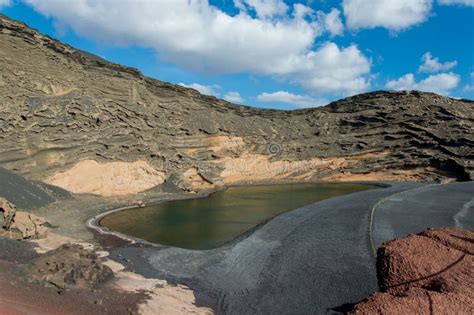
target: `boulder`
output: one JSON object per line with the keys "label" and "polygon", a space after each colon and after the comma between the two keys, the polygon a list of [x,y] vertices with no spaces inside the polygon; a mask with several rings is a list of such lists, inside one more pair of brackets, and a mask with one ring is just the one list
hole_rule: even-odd
{"label": "boulder", "polygon": [[43,218],[31,213],[22,211],[17,211],[9,228],[7,232],[10,238],[18,239],[39,238],[44,238],[47,233],[46,220]]}
{"label": "boulder", "polygon": [[381,291],[372,295],[367,299],[356,305],[352,312],[354,314],[429,314],[437,313],[442,314],[474,314],[474,232],[453,228],[445,229],[430,229],[419,234],[409,236],[384,243],[377,251],[377,274],[379,285]]}
{"label": "boulder", "polygon": [[46,224],[46,220],[43,218],[31,213],[22,211],[17,211],[15,206],[7,200],[3,198],[0,198],[0,209],[3,213],[3,229],[0,233],[0,236],[2,236],[14,239],[42,238],[46,236],[47,232]]}
{"label": "boulder", "polygon": [[3,228],[8,229],[9,229],[10,226],[14,216],[15,216],[16,211],[16,207],[14,205],[4,198],[0,198],[0,209],[3,213],[3,225],[2,223]]}

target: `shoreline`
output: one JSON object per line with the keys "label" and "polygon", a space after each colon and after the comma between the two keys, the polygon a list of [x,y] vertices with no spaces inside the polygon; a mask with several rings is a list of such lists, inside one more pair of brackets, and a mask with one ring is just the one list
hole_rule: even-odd
{"label": "shoreline", "polygon": [[[345,195],[327,199],[282,213],[265,221],[218,247],[204,250],[193,250],[154,244],[143,242],[122,246],[111,250],[111,258],[125,261],[127,268],[147,277],[156,277],[176,284],[181,283],[190,287],[195,293],[197,297],[197,305],[213,308],[218,313],[233,313],[223,304],[228,297],[227,290],[234,291],[237,283],[244,281],[244,286],[248,286],[247,281],[253,282],[261,272],[265,273],[261,260],[270,258],[269,254],[280,246],[273,242],[267,243],[267,237],[261,238],[261,234],[268,234],[277,235],[277,239],[285,236],[284,230],[293,229],[306,221],[300,218],[302,212],[313,219],[318,217],[318,211],[310,210],[314,207],[317,208],[322,205],[337,203],[346,199],[355,200],[366,199],[361,198],[361,194],[369,194],[379,195],[381,191],[385,195],[393,195],[389,190],[393,189],[398,190],[397,186],[419,186],[424,184],[410,183],[367,182],[371,185],[378,184],[389,189],[379,189],[356,192]],[[229,266],[226,262],[228,255],[250,259],[249,263],[240,262],[238,269],[245,273],[256,273],[254,277],[245,280],[239,279],[241,275],[236,278],[232,275],[236,266],[232,262]],[[375,276],[375,269],[373,265],[373,258],[370,253],[367,262],[369,273]],[[281,267],[282,272],[292,268],[289,264]],[[288,216],[293,223],[286,223],[282,225],[277,221],[287,221]],[[365,292],[376,290],[372,281],[371,289]],[[213,272],[203,272],[199,270],[217,270]],[[281,298],[294,298],[294,293],[286,297]],[[269,284],[261,284],[267,290]],[[282,249],[281,254],[285,255],[286,250]],[[242,301],[231,305],[240,305]],[[216,286],[216,281],[223,282]],[[118,235],[108,235],[113,238]],[[306,290],[312,290],[304,285]],[[328,211],[324,211],[323,213],[327,215]],[[237,312],[243,312],[243,308]]]}
{"label": "shoreline", "polygon": [[[121,246],[111,250],[111,257],[124,261],[128,268],[147,277],[157,277],[173,283],[182,283],[193,289],[197,297],[197,304],[213,308],[218,313],[270,312],[280,310],[280,312],[321,313],[337,309],[344,304],[358,302],[378,289],[371,237],[372,232],[376,243],[411,233],[419,232],[433,225],[452,226],[454,222],[452,216],[423,215],[436,203],[441,207],[451,205],[454,199],[459,202],[451,207],[454,214],[465,205],[465,198],[471,198],[467,192],[474,187],[474,182],[436,185],[413,183],[389,183],[389,188],[363,191],[324,200],[281,214],[259,225],[220,247],[201,251],[170,247],[156,247],[137,244]],[[416,223],[411,230],[397,228],[388,235],[384,229],[393,219],[397,222]],[[380,206],[374,214],[374,230],[370,229],[371,210],[378,202]],[[451,196],[451,201],[438,200],[442,191]],[[412,216],[407,220],[398,218],[403,211]],[[385,203],[394,204],[386,210]]]}
{"label": "shoreline", "polygon": [[[373,244],[396,237],[391,234],[389,239],[380,226],[384,227],[397,212],[401,204],[397,203],[395,208],[385,209],[387,204],[402,201],[420,191],[428,193],[435,187],[442,191],[447,190],[455,196],[458,185],[470,187],[474,182],[435,185],[426,183],[369,181],[348,183],[375,185],[386,188],[361,191],[327,199],[285,212],[264,221],[216,248],[203,250],[191,250],[152,243],[100,227],[93,226],[110,213],[138,207],[137,200],[158,203],[183,199],[205,198],[216,192],[230,188],[224,187],[198,194],[156,191],[128,198],[102,198],[95,196],[76,196],[72,199],[60,201],[39,212],[59,223],[51,232],[96,245],[108,252],[108,259],[123,266],[123,271],[139,277],[166,281],[168,290],[180,290],[183,285],[189,289],[186,294],[192,294],[196,309],[211,309],[218,313],[243,313],[247,310],[296,310],[303,313],[312,312],[323,312],[329,309],[338,310],[340,305],[354,303],[378,290],[375,274]],[[334,282],[333,278],[340,279],[341,290],[333,292],[327,285]],[[419,223],[430,226],[433,217],[429,216]],[[435,200],[440,193],[424,196]],[[308,299],[313,303],[297,303]],[[440,220],[441,224],[450,225],[447,221]],[[423,213],[417,208],[413,213]],[[270,297],[266,293],[275,291]]]}
{"label": "shoreline", "polygon": [[[103,218],[111,214],[125,210],[138,209],[145,207],[156,205],[167,202],[182,200],[203,199],[207,198],[216,193],[225,191],[232,187],[264,186],[294,184],[353,184],[375,186],[383,188],[391,187],[390,182],[353,181],[355,182],[319,181],[295,181],[276,182],[272,181],[269,183],[254,183],[248,184],[242,183],[235,185],[224,186],[217,188],[199,195],[191,196],[182,196],[178,195],[177,198],[173,198],[164,200],[156,200],[138,205],[123,206],[106,211],[90,218],[86,222],[86,227],[101,235],[108,235],[117,237],[125,241],[131,242],[133,244],[138,243],[155,247],[174,247],[152,242],[115,231],[101,225],[100,222]],[[298,209],[296,208],[284,212],[266,219],[240,234],[216,247],[204,250],[210,250],[225,246],[241,238],[267,223],[274,218],[282,214]],[[328,198],[328,199],[340,197],[339,196]],[[346,195],[352,194],[358,192],[353,192]]]}

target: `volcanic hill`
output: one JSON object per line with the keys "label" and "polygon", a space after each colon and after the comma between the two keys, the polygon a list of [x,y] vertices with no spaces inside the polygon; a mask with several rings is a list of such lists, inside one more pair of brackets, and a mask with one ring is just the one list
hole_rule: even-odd
{"label": "volcanic hill", "polygon": [[472,180],[474,176],[474,101],[459,100],[423,92],[391,92],[379,91],[346,98],[323,107],[290,111],[267,110],[237,105],[200,93],[195,90],[145,77],[135,69],[122,66],[76,49],[42,34],[26,25],[0,15],[0,166],[33,180],[46,182],[76,193],[96,193],[104,196],[142,191],[165,183],[191,192],[236,183],[282,180],[407,180],[423,181]]}

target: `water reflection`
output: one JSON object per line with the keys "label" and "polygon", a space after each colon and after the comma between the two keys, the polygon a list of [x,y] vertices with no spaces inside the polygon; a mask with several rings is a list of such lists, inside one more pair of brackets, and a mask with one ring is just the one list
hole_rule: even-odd
{"label": "water reflection", "polygon": [[353,192],[377,188],[373,186],[354,184],[288,184],[286,185],[276,185],[232,187],[225,191],[216,193],[205,199],[196,199],[173,201],[137,209],[132,209],[114,213],[102,219],[101,224],[113,230],[149,241],[165,245],[193,249],[206,249],[216,247],[246,231],[266,220],[281,213],[321,200]]}

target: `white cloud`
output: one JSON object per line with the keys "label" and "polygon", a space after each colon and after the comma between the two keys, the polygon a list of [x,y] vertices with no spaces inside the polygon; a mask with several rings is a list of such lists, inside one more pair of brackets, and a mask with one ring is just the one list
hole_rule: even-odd
{"label": "white cloud", "polygon": [[325,30],[329,32],[331,36],[342,35],[344,31],[344,28],[340,15],[341,12],[338,9],[334,8],[328,13],[323,13],[322,11],[318,11],[318,15],[320,19]]}
{"label": "white cloud", "polygon": [[276,16],[283,15],[289,10],[288,6],[281,0],[234,0],[234,5],[242,11],[246,12],[250,9],[255,11],[256,15],[260,18],[265,19],[272,18]]}
{"label": "white cloud", "polygon": [[0,0],[0,8],[8,6],[12,5],[11,4],[11,0]]}
{"label": "white cloud", "polygon": [[346,23],[349,28],[355,30],[367,28],[383,27],[395,31],[399,31],[420,23],[424,22],[428,17],[432,7],[432,0],[343,0],[343,10],[346,17]]}
{"label": "white cloud", "polygon": [[[325,44],[318,50],[313,49],[316,38],[322,34],[326,28],[331,32],[339,32],[334,12],[325,27],[312,9],[302,4],[295,4],[290,8],[281,0],[242,0],[234,2],[240,10],[239,14],[231,16],[209,4],[207,0],[191,0],[157,1],[150,0],[134,1],[99,0],[95,1],[83,0],[68,1],[58,0],[24,0],[39,12],[71,27],[77,34],[106,43],[120,45],[137,45],[154,49],[162,60],[172,62],[189,70],[208,73],[247,73],[272,76],[302,85],[308,89],[325,92],[351,93],[367,89],[369,84],[365,77],[370,73],[370,62],[354,45],[344,48],[331,43]],[[256,17],[247,12],[254,9]]]}
{"label": "white cloud", "polygon": [[256,100],[260,102],[271,103],[283,103],[305,108],[308,107],[314,107],[321,106],[327,104],[325,101],[316,99],[306,95],[301,95],[295,94],[285,91],[276,91],[278,92],[269,93],[265,92],[257,96]]}
{"label": "white cloud", "polygon": [[434,92],[439,94],[446,95],[450,93],[448,92],[458,86],[460,79],[459,75],[450,72],[448,73],[443,73],[431,75],[427,78],[419,82],[416,82],[414,75],[411,73],[405,75],[396,80],[394,80],[387,82],[386,87],[390,89],[399,90],[418,90],[430,92]]}
{"label": "white cloud", "polygon": [[224,99],[230,102],[237,103],[243,103],[244,101],[244,100],[239,93],[234,91],[230,91],[224,95]]}
{"label": "white cloud", "polygon": [[160,57],[191,69],[206,72],[227,73],[247,71],[259,73],[287,72],[278,64],[284,64],[288,57],[304,54],[321,32],[317,24],[304,18],[287,16],[277,21],[270,21],[266,19],[253,18],[244,11],[233,17],[209,4],[207,0],[192,0],[156,1],[149,0],[133,1],[99,0],[95,1],[79,0],[72,1],[54,0],[25,0],[41,13],[60,20],[69,25],[79,34],[105,42],[126,45],[136,44],[153,48],[159,53]]}
{"label": "white cloud", "polygon": [[178,83],[178,85],[185,87],[194,89],[198,91],[202,94],[209,95],[219,96],[219,92],[217,91],[221,88],[220,87],[219,85],[204,85],[197,83],[188,84],[182,83]]}
{"label": "white cloud", "polygon": [[295,80],[306,89],[321,92],[331,92],[344,91],[349,94],[353,94],[365,91],[369,88],[370,82],[363,76],[370,72],[371,63],[360,51],[354,44],[346,48],[341,49],[335,43],[327,42],[319,50],[311,52],[301,62],[301,69],[295,77]]}
{"label": "white cloud", "polygon": [[422,72],[431,72],[431,73],[435,72],[446,71],[456,66],[457,65],[457,61],[451,61],[443,63],[439,63],[439,58],[435,57],[434,59],[430,52],[426,52],[422,57],[423,64],[419,66],[419,71]]}
{"label": "white cloud", "polygon": [[430,75],[427,79],[423,80],[418,84],[418,88],[423,91],[430,91],[435,92],[441,94],[448,94],[449,91],[454,88],[457,87],[460,81],[460,77],[456,74],[449,72],[451,73],[443,73],[434,75]]}
{"label": "white cloud", "polygon": [[397,90],[410,90],[415,89],[416,82],[415,81],[414,74],[410,73],[403,76],[396,80],[392,80],[388,82],[387,81],[386,87],[390,89]]}
{"label": "white cloud", "polygon": [[474,0],[438,0],[438,3],[444,5],[461,5],[470,6],[474,7]]}

